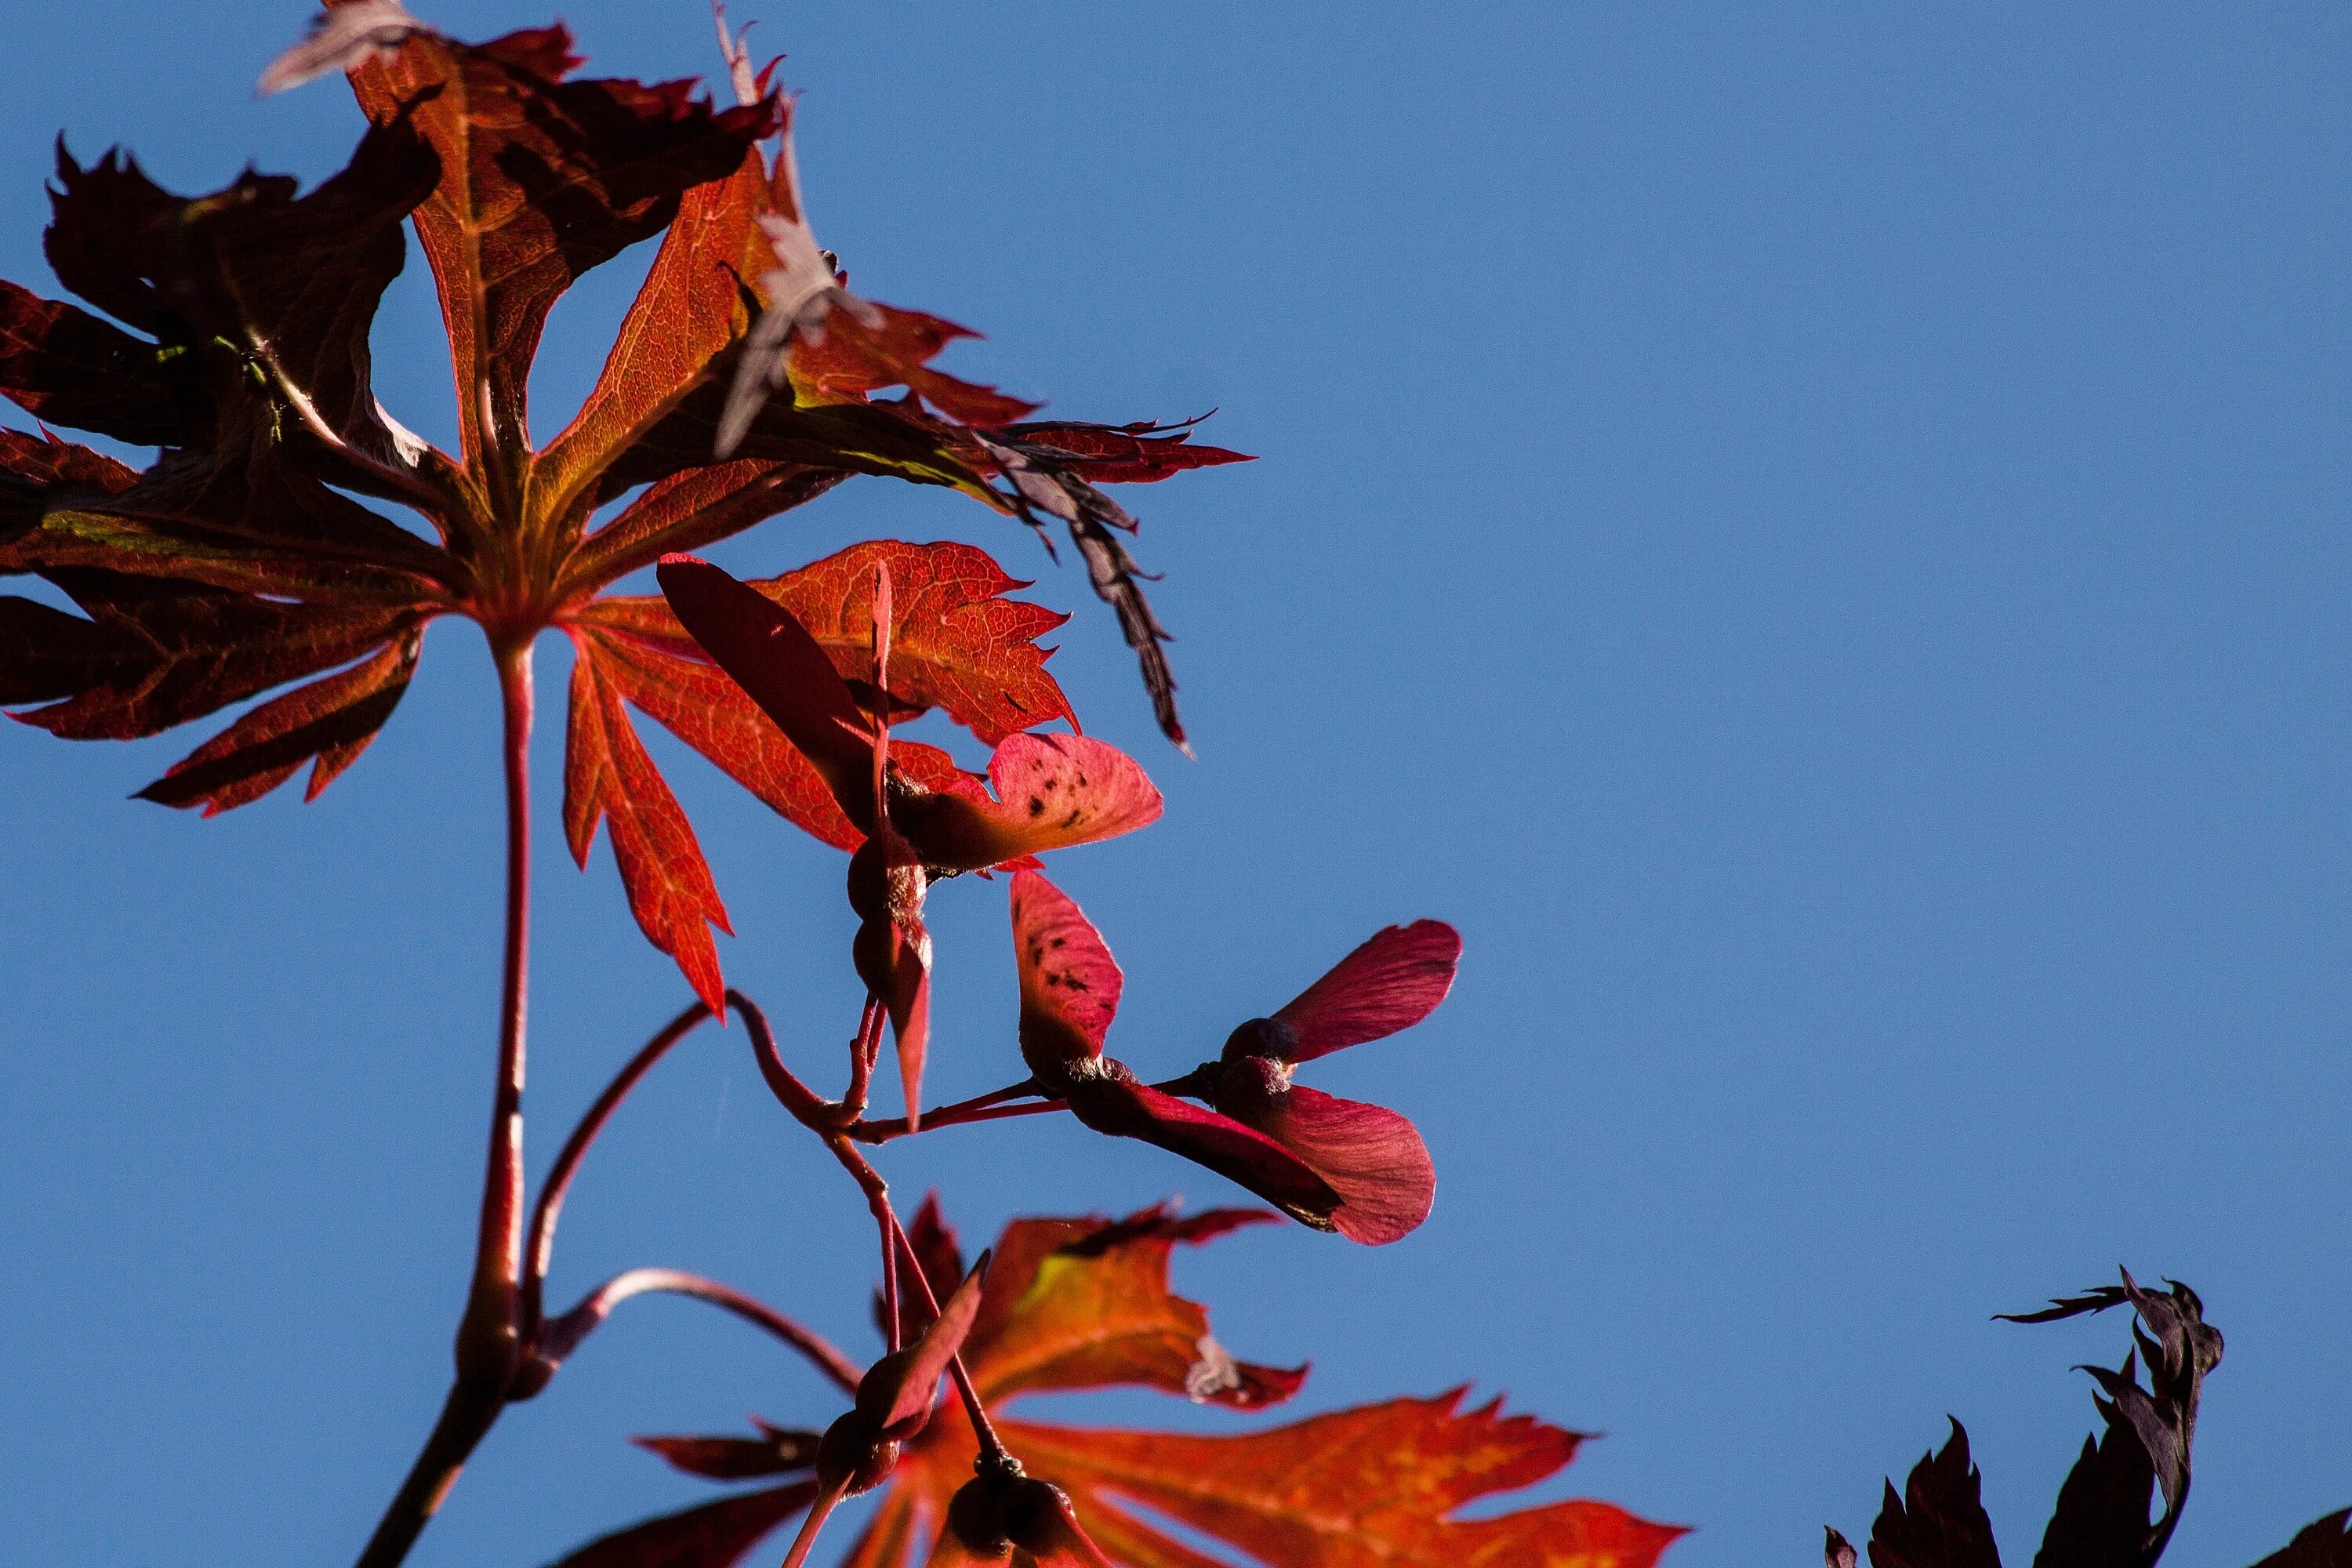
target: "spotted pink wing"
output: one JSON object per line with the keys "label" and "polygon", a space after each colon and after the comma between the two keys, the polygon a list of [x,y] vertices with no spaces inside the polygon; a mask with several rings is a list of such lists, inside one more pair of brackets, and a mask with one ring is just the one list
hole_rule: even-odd
{"label": "spotted pink wing", "polygon": [[1033,855],[1124,835],[1159,818],[1162,798],[1139,764],[1115,747],[1086,737],[1052,733],[1015,733],[996,747],[988,769],[993,799],[976,788],[940,792],[894,803],[895,820],[929,865],[964,871],[999,866]]}
{"label": "spotted pink wing", "polygon": [[1075,901],[1038,872],[1022,869],[1012,878],[1011,909],[1021,996],[1019,1039],[1024,1058],[1039,1071],[1098,1056],[1122,995],[1123,975],[1100,935]]}

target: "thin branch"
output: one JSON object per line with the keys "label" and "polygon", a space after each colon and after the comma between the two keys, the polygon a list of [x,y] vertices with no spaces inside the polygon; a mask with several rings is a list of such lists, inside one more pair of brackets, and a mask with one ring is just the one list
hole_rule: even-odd
{"label": "thin branch", "polygon": [[[940,1307],[912,1246],[889,1203],[887,1184],[832,1116],[837,1108],[820,1099],[793,1075],[782,1061],[763,1013],[745,996],[730,989],[726,997],[744,1020],[763,1079],[790,1114],[821,1138],[866,1194],[881,1232],[886,1281],[896,1283],[894,1276],[910,1279],[935,1317]],[[1004,1452],[982,1405],[961,1353],[950,1359],[950,1369],[983,1449],[995,1455]],[[898,1321],[894,1300],[887,1319],[892,1325]]]}
{"label": "thin branch", "polygon": [[473,1451],[504,1408],[501,1401],[486,1405],[462,1383],[452,1385],[436,1423],[357,1562],[359,1568],[392,1568],[401,1563],[442,1504]]}
{"label": "thin branch", "polygon": [[849,1137],[860,1142],[878,1145],[909,1134],[910,1131],[927,1131],[939,1127],[970,1124],[1067,1110],[1067,1102],[1060,1099],[1049,1099],[1019,1105],[1005,1105],[1001,1102],[1019,1095],[1033,1095],[1041,1092],[1033,1079],[923,1114],[919,1129],[909,1130],[905,1118],[857,1121],[844,1130]]}
{"label": "thin branch", "polygon": [[761,1076],[772,1093],[794,1120],[824,1137],[834,1133],[829,1104],[801,1082],[783,1062],[776,1047],[773,1033],[763,1012],[743,994],[730,988],[724,997],[743,1020]]}
{"label": "thin branch", "polygon": [[536,1353],[551,1373],[624,1300],[648,1293],[677,1294],[715,1305],[761,1329],[800,1352],[845,1393],[854,1397],[864,1369],[822,1336],[755,1299],[721,1283],[681,1270],[643,1267],[626,1271],[600,1286],[572,1309],[545,1321]]}
{"label": "thin branch", "polygon": [[542,1318],[544,1281],[551,1263],[554,1229],[570,1186],[587,1151],[623,1100],[664,1055],[710,1015],[708,1005],[698,1001],[677,1015],[643,1047],[612,1080],[574,1127],[544,1183],[533,1214],[524,1251],[525,1267],[521,1285],[520,1328],[524,1344],[535,1345]]}

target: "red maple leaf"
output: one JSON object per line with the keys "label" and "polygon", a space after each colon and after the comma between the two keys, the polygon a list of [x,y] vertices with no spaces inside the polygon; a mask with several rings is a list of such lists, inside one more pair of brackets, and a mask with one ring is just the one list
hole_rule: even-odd
{"label": "red maple leaf", "polygon": [[[299,681],[206,742],[142,794],[209,815],[258,798],[309,764],[313,796],[363,752],[406,691],[428,623],[450,616],[478,622],[504,663],[520,668],[537,632],[560,627],[575,645],[564,819],[577,855],[606,823],[634,914],[715,1009],[722,985],[710,929],[728,920],[688,822],[634,731],[632,706],[673,730],[792,820],[844,848],[862,838],[805,759],[707,663],[656,600],[599,597],[628,573],[741,531],[859,473],[952,487],[1007,513],[1024,510],[991,445],[1046,443],[1078,487],[1235,458],[1152,426],[1020,426],[1034,405],[950,377],[929,363],[963,328],[863,300],[781,344],[783,395],[761,402],[726,461],[713,457],[718,425],[788,234],[812,247],[793,171],[786,105],[740,68],[736,106],[715,108],[687,83],[578,78],[569,33],[553,26],[470,46],[442,36],[383,0],[338,5],[264,80],[273,89],[345,66],[372,126],[345,169],[306,194],[291,179],[250,174],[206,196],[167,193],[119,152],[84,166],[61,152],[47,251],[59,281],[110,318],[0,281],[0,392],[39,418],[162,451],[143,472],[48,435],[0,430],[0,573],[37,573],[84,612],[0,597],[0,704],[35,706],[15,716],[69,738],[146,737]],[[894,720],[937,706],[992,743],[1068,712],[1035,639],[1062,617],[1002,596],[1015,582],[968,546],[866,545],[760,585],[807,622],[852,676],[847,588],[886,564],[902,594]],[[402,268],[411,226],[437,286],[457,396],[459,452],[446,455],[397,424],[371,390],[369,330],[383,289]],[[526,393],[550,308],[580,275],[656,234],[660,249],[584,405],[551,440],[533,440]],[[941,788],[960,775],[943,752],[902,747],[899,766]],[[423,520],[415,532],[367,502],[395,502]]]}
{"label": "red maple leaf", "polygon": [[[1566,1500],[1466,1521],[1454,1516],[1469,1503],[1539,1483],[1569,1464],[1583,1438],[1529,1416],[1504,1415],[1498,1401],[1465,1408],[1463,1391],[1386,1401],[1226,1436],[1076,1427],[1005,1418],[1000,1410],[1025,1394],[1138,1386],[1252,1411],[1296,1394],[1306,1373],[1240,1363],[1211,1337],[1204,1310],[1169,1289],[1171,1252],[1275,1216],[1259,1210],[1214,1210],[1182,1217],[1160,1206],[1114,1223],[1099,1218],[1015,1221],[1003,1232],[962,1354],[1002,1437],[1029,1476],[1066,1493],[1077,1524],[1108,1560],[1129,1568],[1215,1568],[1213,1560],[1166,1531],[1155,1513],[1231,1545],[1251,1562],[1284,1568],[1649,1568],[1681,1532],[1598,1501]],[[950,1407],[941,1409],[899,1455],[876,1513],[841,1560],[845,1568],[899,1568],[921,1561],[1005,1561],[940,1538],[951,1500],[973,1479],[977,1447],[970,1426]],[[559,1568],[726,1568],[809,1501],[811,1483],[793,1480],[614,1532],[567,1559]],[[922,1248],[933,1289],[943,1297],[961,1275],[961,1257],[935,1230]]]}

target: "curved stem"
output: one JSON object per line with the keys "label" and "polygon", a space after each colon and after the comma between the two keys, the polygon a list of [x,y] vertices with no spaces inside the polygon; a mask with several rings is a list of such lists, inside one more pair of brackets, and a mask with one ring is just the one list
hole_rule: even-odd
{"label": "curved stem", "polygon": [[678,1014],[644,1046],[610,1082],[572,1131],[544,1183],[532,1215],[525,1249],[519,1319],[523,1343],[536,1348],[542,1317],[544,1281],[551,1262],[554,1229],[570,1186],[587,1151],[623,1100],[668,1050],[710,1016],[708,1005],[698,1001]]}
{"label": "curved stem", "polygon": [[571,1310],[546,1321],[537,1352],[551,1373],[622,1302],[639,1295],[660,1292],[686,1296],[723,1309],[773,1335],[803,1354],[841,1389],[854,1397],[864,1370],[824,1338],[755,1299],[721,1283],[681,1270],[643,1267],[626,1271],[604,1284]]}
{"label": "curved stem", "polygon": [[782,1061],[765,1015],[756,1004],[738,991],[730,988],[724,997],[744,1022],[762,1079],[777,1100],[796,1121],[827,1138],[837,1132],[830,1121],[828,1103],[800,1081]]}

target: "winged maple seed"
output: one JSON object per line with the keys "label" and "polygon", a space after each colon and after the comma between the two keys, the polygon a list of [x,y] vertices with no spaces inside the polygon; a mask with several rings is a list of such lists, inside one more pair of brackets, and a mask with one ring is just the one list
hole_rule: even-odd
{"label": "winged maple seed", "polygon": [[[1018,1468],[985,1465],[966,1422],[934,1419],[899,1452],[877,1511],[840,1561],[856,1568],[905,1568],[911,1563],[1118,1563],[1131,1568],[1201,1568],[1213,1562],[1170,1533],[1154,1513],[1222,1542],[1270,1568],[1648,1568],[1681,1532],[1593,1500],[1558,1501],[1472,1521],[1452,1517],[1468,1503],[1539,1483],[1567,1465],[1583,1439],[1528,1416],[1504,1416],[1497,1403],[1465,1409],[1461,1392],[1388,1401],[1232,1436],[1072,1428],[1004,1417],[1002,1408],[1025,1395],[1121,1386],[1147,1388],[1250,1412],[1282,1403],[1299,1391],[1307,1373],[1239,1363],[1215,1345],[1202,1308],[1171,1292],[1167,1275],[1175,1245],[1197,1245],[1276,1216],[1260,1210],[1212,1210],[1183,1217],[1163,1205],[1114,1223],[1101,1218],[1015,1220],[1003,1232],[962,1351],[971,1376]],[[727,1568],[809,1504],[811,1483],[792,1479],[621,1530],[566,1558],[562,1568]],[[914,1227],[933,1289],[945,1293],[963,1273],[953,1238],[929,1205]]]}
{"label": "winged maple seed", "polygon": [[[1425,1147],[1411,1121],[1392,1111],[1290,1084],[1294,1064],[1408,1028],[1432,1012],[1449,990],[1461,948],[1457,932],[1441,921],[1424,921],[1378,933],[1270,1019],[1255,1019],[1234,1031],[1221,1058],[1171,1083],[1147,1087],[1102,1047],[1119,1001],[1124,978],[1097,931],[1071,900],[1039,874],[1024,870],[1013,879],[1013,927],[1021,983],[1022,1051],[1043,1092],[1066,1100],[1072,1111],[1096,1130],[1158,1143],[1232,1178],[1307,1224],[1373,1246],[1397,1240],[1425,1220],[1434,1199],[1434,1172]],[[1202,1098],[1214,1109],[1203,1111],[1177,1096]]]}
{"label": "winged maple seed", "polygon": [[[2189,1286],[2173,1281],[2166,1293],[2146,1289],[2125,1269],[2119,1285],[2100,1287],[2033,1312],[2000,1315],[2007,1321],[2038,1324],[2128,1305],[2134,1314],[2133,1344],[2119,1370],[2084,1366],[2101,1391],[2093,1398],[2105,1429],[2087,1438],[2062,1489],[2035,1560],[2036,1568],[2154,1568],[2177,1528],[2189,1489],[2191,1448],[2203,1380],[2222,1360],[2222,1335],[2203,1319],[2202,1302]],[[1890,1480],[1867,1546],[1873,1568],[2000,1568],[2000,1559],[1964,1426],[1954,1418],[1947,1443],[1916,1464],[1899,1495]],[[2352,1568],[2352,1537],[2345,1534],[2349,1510],[2318,1521],[2255,1568]],[[1853,1568],[1855,1553],[1843,1533],[1828,1531],[1824,1556],[1829,1568]],[[2141,1385],[2135,1363],[2145,1361],[2148,1384]]]}
{"label": "winged maple seed", "polygon": [[[774,272],[778,226],[804,234],[785,106],[726,40],[731,78],[755,100],[718,109],[684,83],[585,78],[560,25],[472,45],[447,38],[387,0],[339,4],[263,78],[269,90],[345,67],[371,126],[345,169],[305,195],[291,179],[247,174],[222,191],[188,198],[161,189],[120,151],[83,166],[61,149],[46,252],[61,284],[110,318],[0,281],[0,390],[31,415],[161,453],[143,471],[49,434],[0,430],[0,572],[38,574],[83,612],[0,597],[0,704],[39,704],[16,716],[69,739],[142,738],[300,681],[234,721],[141,794],[212,814],[265,795],[308,763],[313,797],[367,747],[406,691],[428,623],[451,615],[480,623],[504,663],[523,660],[537,632],[560,627],[575,645],[564,816],[577,856],[607,822],[633,913],[715,1009],[723,988],[711,932],[728,919],[688,822],[634,731],[631,706],[677,733],[794,822],[845,847],[861,838],[809,766],[700,657],[656,602],[599,595],[669,551],[706,547],[864,473],[955,488],[1009,515],[1023,511],[990,443],[1043,445],[1082,483],[1145,481],[1241,455],[1187,443],[1187,428],[1020,423],[1034,406],[944,374],[929,362],[964,330],[929,315],[863,304],[777,350],[785,390],[759,407],[728,460],[712,453],[722,406]],[[761,584],[811,620],[847,672],[864,657],[824,615],[839,584],[886,557],[904,602],[894,718],[938,706],[992,742],[1068,713],[1034,639],[1061,618],[1001,596],[1013,580],[965,546],[877,545]],[[438,290],[457,395],[459,452],[444,454],[394,421],[371,391],[369,331],[383,291],[404,263],[404,224],[414,227]],[[548,310],[579,275],[658,234],[661,247],[582,409],[543,446],[531,437],[526,388]],[[407,507],[422,520],[415,532],[370,503]],[[903,764],[947,770],[943,752]]]}
{"label": "winged maple seed", "polygon": [[919,1121],[930,956],[919,912],[931,877],[1027,862],[1034,855],[1131,832],[1158,819],[1162,800],[1139,766],[1115,747],[1081,736],[1010,733],[996,744],[986,788],[930,747],[892,745],[883,716],[895,703],[886,669],[896,616],[890,574],[878,567],[868,601],[873,678],[864,704],[814,635],[788,606],[707,563],[679,553],[665,558],[657,573],[669,606],[686,630],[811,764],[846,821],[868,837],[851,858],[848,895],[862,921],[853,953],[875,1003],[868,1018],[887,1013],[897,1036],[910,1126]]}

